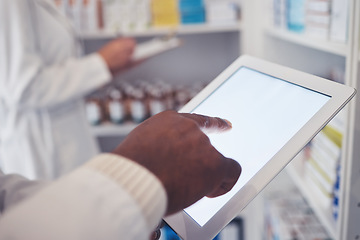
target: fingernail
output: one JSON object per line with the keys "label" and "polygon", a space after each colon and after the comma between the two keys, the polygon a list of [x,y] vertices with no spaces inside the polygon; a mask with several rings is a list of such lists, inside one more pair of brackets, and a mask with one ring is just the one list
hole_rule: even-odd
{"label": "fingernail", "polygon": [[229,120],[225,119],[223,119],[228,125],[231,129],[232,128],[232,124]]}

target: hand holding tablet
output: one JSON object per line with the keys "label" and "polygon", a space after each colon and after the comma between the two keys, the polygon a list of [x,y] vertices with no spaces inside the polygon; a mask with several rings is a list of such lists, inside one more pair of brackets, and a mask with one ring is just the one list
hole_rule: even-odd
{"label": "hand holding tablet", "polygon": [[180,111],[184,113],[193,113],[224,118],[232,122],[232,130],[219,134],[208,134],[211,143],[220,153],[239,162],[242,168],[241,176],[231,191],[219,197],[213,198],[205,197],[191,206],[176,214],[165,218],[165,220],[178,234],[183,239],[205,240],[213,238],[285,167],[296,155],[350,100],[355,94],[355,89],[324,79],[248,56],[243,56],[238,59],[223,72]]}

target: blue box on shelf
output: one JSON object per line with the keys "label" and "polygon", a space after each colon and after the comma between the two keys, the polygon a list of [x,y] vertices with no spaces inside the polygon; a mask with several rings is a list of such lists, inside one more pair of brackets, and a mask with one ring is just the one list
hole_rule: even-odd
{"label": "blue box on shelf", "polygon": [[206,22],[205,21],[205,14],[204,10],[198,10],[196,11],[192,11],[182,12],[181,15],[181,23],[184,24],[202,23]]}
{"label": "blue box on shelf", "polygon": [[287,20],[287,24],[288,30],[295,32],[303,32],[305,29],[305,0],[287,0],[286,3]]}
{"label": "blue box on shelf", "polygon": [[184,24],[189,24],[204,23],[206,18],[205,17],[205,11],[204,4],[203,0],[180,0],[179,3],[179,7],[181,19],[181,23]]}
{"label": "blue box on shelf", "polygon": [[180,0],[179,3],[179,9],[182,10],[184,8],[204,8],[204,1],[202,0]]}

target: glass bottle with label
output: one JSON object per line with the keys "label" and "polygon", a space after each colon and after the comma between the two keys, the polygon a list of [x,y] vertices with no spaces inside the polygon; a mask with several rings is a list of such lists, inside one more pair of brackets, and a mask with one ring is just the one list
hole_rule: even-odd
{"label": "glass bottle with label", "polygon": [[94,125],[98,125],[103,122],[104,118],[104,117],[101,100],[100,96],[97,94],[92,94],[86,99],[85,108],[87,119],[90,124]]}
{"label": "glass bottle with label", "polygon": [[149,112],[151,116],[153,116],[157,114],[166,110],[166,104],[165,100],[164,95],[160,88],[156,87],[154,84],[148,91],[149,95],[149,101],[148,99],[149,108]]}
{"label": "glass bottle with label", "polygon": [[148,111],[146,107],[145,100],[145,93],[142,89],[138,88],[133,88],[129,93],[129,101],[128,101],[131,119],[136,123],[139,123],[145,120],[148,116]]}
{"label": "glass bottle with label", "polygon": [[124,103],[124,96],[122,92],[118,89],[116,88],[111,88],[108,92],[107,100],[106,104],[106,108],[109,119],[112,123],[119,124],[123,123],[125,121],[126,115],[126,111]]}
{"label": "glass bottle with label", "polygon": [[175,106],[174,91],[173,87],[169,84],[164,82],[160,82],[157,84],[163,95],[163,97],[166,111],[167,110],[175,110]]}

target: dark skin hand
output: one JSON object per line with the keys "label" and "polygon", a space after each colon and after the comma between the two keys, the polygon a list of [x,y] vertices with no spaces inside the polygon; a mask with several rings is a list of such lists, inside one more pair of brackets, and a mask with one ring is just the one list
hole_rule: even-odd
{"label": "dark skin hand", "polygon": [[230,123],[222,119],[193,114],[179,113],[172,111],[165,111],[145,121],[130,133],[126,138],[113,152],[133,160],[146,168],[156,176],[162,183],[166,191],[168,199],[168,203],[166,215],[175,213],[193,204],[204,196],[215,197],[226,193],[233,187],[240,175],[241,169],[239,163],[222,155],[212,146],[208,137],[204,134],[202,130],[210,130],[223,131],[232,129]]}

